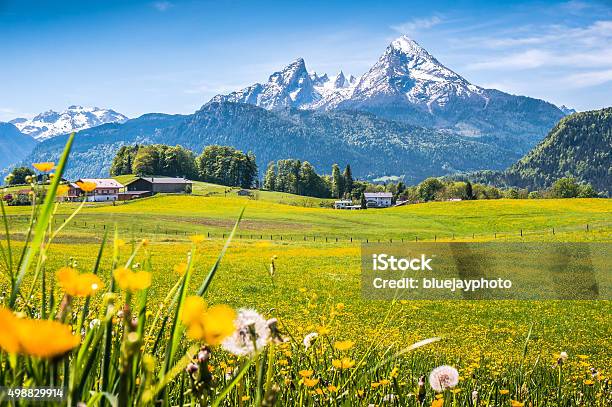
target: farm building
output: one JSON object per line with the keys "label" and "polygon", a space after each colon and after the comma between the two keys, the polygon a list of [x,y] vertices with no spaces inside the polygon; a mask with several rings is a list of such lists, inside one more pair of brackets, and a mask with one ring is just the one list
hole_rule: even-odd
{"label": "farm building", "polygon": [[240,189],[237,193],[238,196],[250,196],[252,195],[251,191],[250,191],[246,189]]}
{"label": "farm building", "polygon": [[336,200],[334,203],[334,209],[346,209],[353,204],[351,200]]}
{"label": "farm building", "polygon": [[81,179],[69,184],[69,190],[65,200],[74,201],[80,201],[86,192],[81,189],[78,184],[79,182],[88,183],[94,183],[97,187],[92,191],[87,193],[86,201],[91,202],[99,202],[114,201],[118,200],[119,191],[125,187],[114,179]]}
{"label": "farm building", "polygon": [[192,181],[182,178],[158,177],[140,177],[126,184],[127,192],[150,192],[151,194],[162,193],[191,193],[192,189]]}
{"label": "farm building", "polygon": [[393,195],[389,192],[383,192],[369,193],[365,192],[364,195],[366,201],[366,205],[369,209],[370,207],[375,208],[381,208],[390,207],[392,204],[392,199]]}

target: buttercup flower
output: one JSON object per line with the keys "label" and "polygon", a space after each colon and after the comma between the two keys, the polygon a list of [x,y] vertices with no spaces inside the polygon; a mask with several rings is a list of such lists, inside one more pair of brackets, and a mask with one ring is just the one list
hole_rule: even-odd
{"label": "buttercup flower", "polygon": [[70,267],[63,267],[56,272],[56,276],[59,283],[65,293],[71,296],[82,297],[90,296],[103,287],[104,285],[98,276],[92,273],[79,274],[78,271]]}
{"label": "buttercup flower", "polygon": [[9,353],[14,353],[23,354],[46,359],[62,355],[68,352],[79,344],[80,338],[72,333],[70,326],[51,320],[23,319],[19,319],[9,310],[0,307],[0,325],[3,329],[3,332],[0,336],[0,348]]}
{"label": "buttercup flower", "polygon": [[458,383],[459,379],[459,375],[458,370],[450,366],[444,365],[432,370],[429,377],[429,381],[430,385],[435,391],[440,392],[450,388],[455,387]]}
{"label": "buttercup flower", "polygon": [[199,244],[202,243],[205,239],[204,235],[193,235],[188,238],[195,244]]}
{"label": "buttercup flower", "polygon": [[57,196],[64,196],[68,194],[69,189],[68,185],[63,184],[58,186],[56,193]]}
{"label": "buttercup flower", "polygon": [[183,262],[174,266],[174,270],[179,276],[183,276],[185,273],[187,269],[187,264]]}
{"label": "buttercup flower", "polygon": [[185,300],[181,317],[182,322],[187,326],[187,334],[190,338],[203,341],[210,345],[217,345],[234,332],[235,328],[234,321],[236,317],[235,311],[226,305],[218,305],[208,308],[204,300],[198,296],[189,296]]}
{"label": "buttercup flower", "polygon": [[308,387],[312,387],[316,386],[319,382],[319,379],[315,379],[305,378],[303,380],[304,385]]}
{"label": "buttercup flower", "polygon": [[116,269],[113,273],[114,279],[122,290],[134,292],[150,287],[152,281],[151,274],[148,272],[140,271],[142,272],[134,272],[127,268],[124,267]]}
{"label": "buttercup flower", "polygon": [[254,310],[250,309],[239,309],[237,317],[235,321],[236,329],[233,335],[224,340],[222,344],[223,348],[234,355],[241,356],[253,355],[258,351],[262,349],[268,344],[270,337],[270,333],[266,319],[264,318]]}
{"label": "buttercup flower", "polygon": [[349,340],[345,341],[339,341],[334,343],[335,350],[336,349],[340,351],[345,351],[350,349],[354,347],[355,343],[352,341]]}
{"label": "buttercup flower", "polygon": [[351,358],[343,358],[340,360],[336,359],[332,361],[332,364],[335,368],[340,369],[346,369],[351,368],[355,365],[355,361],[350,359]]}
{"label": "buttercup flower", "polygon": [[95,190],[97,186],[94,182],[84,182],[80,181],[76,183],[80,189],[84,191],[85,192],[91,192]]}
{"label": "buttercup flower", "polygon": [[313,372],[312,370],[301,370],[298,372],[301,377],[308,377],[312,376]]}
{"label": "buttercup flower", "polygon": [[55,167],[55,163],[53,162],[40,162],[38,163],[33,163],[32,166],[36,169],[42,172],[50,172]]}

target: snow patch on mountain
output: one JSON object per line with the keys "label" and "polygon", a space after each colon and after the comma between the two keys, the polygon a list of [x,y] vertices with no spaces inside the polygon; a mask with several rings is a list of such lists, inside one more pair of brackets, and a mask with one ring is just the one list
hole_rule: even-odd
{"label": "snow patch on mountain", "polygon": [[39,114],[32,119],[18,118],[11,121],[23,134],[26,134],[38,140],[43,140],[51,138],[55,136],[86,129],[108,123],[122,123],[128,120],[127,117],[111,109],[106,109],[95,107],[85,107],[74,105],[61,112],[50,110]]}

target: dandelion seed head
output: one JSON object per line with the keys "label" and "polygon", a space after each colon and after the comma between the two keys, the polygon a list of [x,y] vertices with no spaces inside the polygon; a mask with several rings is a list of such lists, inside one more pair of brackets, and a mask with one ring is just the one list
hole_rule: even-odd
{"label": "dandelion seed head", "polygon": [[429,377],[429,381],[430,385],[435,391],[440,392],[450,388],[455,387],[458,383],[459,379],[459,375],[458,370],[450,366],[444,365],[436,368],[432,370]]}
{"label": "dandelion seed head", "polygon": [[234,322],[236,327],[234,334],[230,336],[223,341],[222,346],[225,350],[237,356],[252,356],[258,351],[264,348],[268,343],[270,339],[270,332],[267,320],[256,311],[251,309],[239,309],[237,317]]}

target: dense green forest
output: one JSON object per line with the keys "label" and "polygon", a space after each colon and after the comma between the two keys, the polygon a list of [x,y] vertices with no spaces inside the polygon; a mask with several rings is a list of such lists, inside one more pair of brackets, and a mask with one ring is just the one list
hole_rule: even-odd
{"label": "dense green forest", "polygon": [[558,180],[564,178],[572,178],[584,185],[589,184],[596,190],[608,195],[612,194],[612,108],[578,113],[573,114],[564,118],[552,129],[543,141],[524,157],[504,172],[484,171],[474,173],[470,178],[477,181],[496,184],[503,186],[511,186],[533,190],[538,190],[549,188]]}
{"label": "dense green forest", "polygon": [[124,146],[119,149],[111,164],[110,175],[114,176],[128,174],[135,174],[141,176],[154,175],[161,176],[180,177],[231,186],[238,186],[244,188],[251,188],[257,180],[257,168],[255,156],[251,153],[244,153],[232,147],[212,145],[205,148],[197,158],[194,152],[180,146],[169,146],[161,144],[153,145],[144,145]]}

